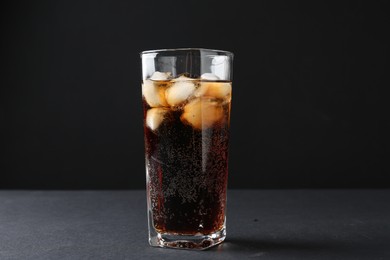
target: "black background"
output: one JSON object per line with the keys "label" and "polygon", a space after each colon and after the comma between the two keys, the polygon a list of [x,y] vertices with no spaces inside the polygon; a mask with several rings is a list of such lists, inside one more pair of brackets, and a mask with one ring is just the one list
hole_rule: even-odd
{"label": "black background", "polygon": [[41,1],[15,1],[1,5],[1,101],[0,105],[1,145],[0,188],[79,189],[110,189],[145,188],[145,177],[141,97],[141,71],[139,51],[152,49],[186,47],[198,47],[229,50],[235,54],[231,130],[229,188],[371,188],[390,187],[389,176],[389,96],[384,94],[389,85],[389,14],[384,1],[339,1],[331,3],[327,1],[136,1],[75,1]]}

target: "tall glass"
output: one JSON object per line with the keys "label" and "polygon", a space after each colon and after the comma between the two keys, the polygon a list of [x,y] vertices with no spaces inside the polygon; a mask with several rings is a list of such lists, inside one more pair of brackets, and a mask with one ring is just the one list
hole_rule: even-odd
{"label": "tall glass", "polygon": [[170,49],[146,51],[141,53],[142,65],[142,94],[143,98],[147,200],[149,235],[149,243],[153,246],[189,249],[205,249],[223,242],[226,236],[226,199],[228,172],[228,147],[232,83],[232,70],[233,54],[226,51],[189,48],[187,49]]}

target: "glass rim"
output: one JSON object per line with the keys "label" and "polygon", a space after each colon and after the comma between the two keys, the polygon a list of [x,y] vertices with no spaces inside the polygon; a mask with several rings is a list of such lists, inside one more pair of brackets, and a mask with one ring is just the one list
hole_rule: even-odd
{"label": "glass rim", "polygon": [[142,55],[153,54],[155,54],[167,52],[174,52],[179,51],[177,52],[192,51],[197,51],[214,52],[219,54],[215,56],[220,56],[225,55],[233,58],[234,54],[232,52],[224,50],[217,49],[199,48],[165,48],[167,49],[162,49],[148,50],[142,51],[139,53],[142,58]]}

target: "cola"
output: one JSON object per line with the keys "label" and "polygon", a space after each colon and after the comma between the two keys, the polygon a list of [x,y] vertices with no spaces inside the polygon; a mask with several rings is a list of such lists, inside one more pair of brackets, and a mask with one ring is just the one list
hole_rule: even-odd
{"label": "cola", "polygon": [[191,78],[186,75],[180,75],[175,77],[159,72],[154,74],[150,79],[144,80],[142,85],[144,117],[145,149],[149,222],[158,233],[165,233],[183,235],[211,234],[221,230],[225,227],[226,195],[228,172],[228,146],[231,99],[231,81],[208,80],[201,77],[197,78]]}

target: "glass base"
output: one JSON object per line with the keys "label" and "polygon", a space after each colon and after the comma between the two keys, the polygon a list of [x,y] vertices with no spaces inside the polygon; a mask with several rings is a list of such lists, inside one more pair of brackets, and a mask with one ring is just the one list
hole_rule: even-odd
{"label": "glass base", "polygon": [[211,234],[206,235],[202,234],[196,235],[175,235],[155,232],[149,235],[149,242],[151,246],[181,249],[198,250],[204,250],[217,245],[221,243],[225,240],[226,236],[226,231],[224,227],[223,229]]}

